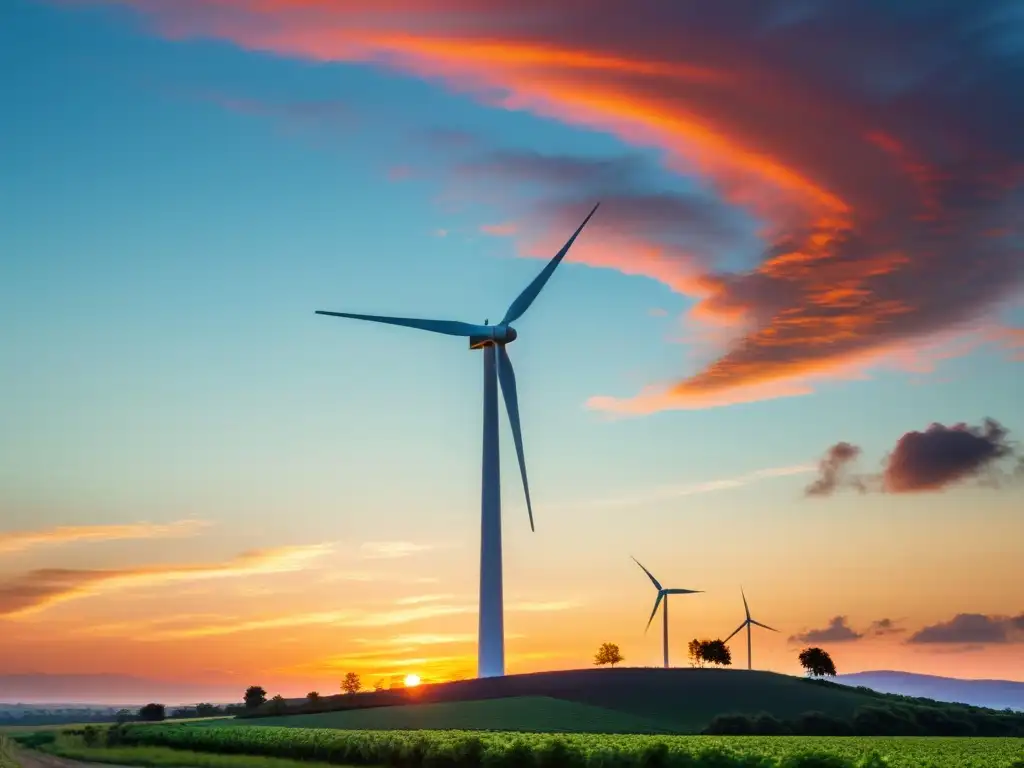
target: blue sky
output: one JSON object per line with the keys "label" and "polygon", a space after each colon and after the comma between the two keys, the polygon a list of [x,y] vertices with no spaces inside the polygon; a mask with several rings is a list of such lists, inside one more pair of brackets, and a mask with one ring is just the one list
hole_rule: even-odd
{"label": "blue sky", "polygon": [[[284,52],[246,50],[218,31],[172,40],[146,17],[115,5],[81,8],[14,0],[1,11],[3,172],[0,185],[0,353],[0,507],[7,530],[202,518],[218,529],[173,553],[152,542],[137,545],[157,559],[224,560],[245,549],[322,542],[410,541],[457,552],[415,564],[439,578],[474,583],[478,521],[481,359],[457,339],[314,316],[316,309],[495,321],[543,263],[518,256],[529,238],[487,236],[479,227],[513,221],[548,245],[569,237],[571,222],[530,224],[526,213],[549,199],[586,213],[585,195],[545,198],[545,185],[483,176],[473,185],[456,171],[476,148],[592,159],[627,157],[643,170],[644,189],[682,195],[710,194],[700,175],[674,172],[663,150],[608,131],[502,106],[485,97],[373,62],[314,61]],[[813,470],[674,498],[658,489],[691,487],[771,468],[812,465],[840,439],[863,447],[865,467],[873,471],[906,431],[995,417],[1013,432],[1024,428],[1019,365],[990,343],[961,349],[946,336],[922,355],[933,370],[874,364],[813,384],[813,394],[623,417],[585,407],[595,394],[631,398],[646,387],[698,374],[721,350],[687,343],[694,331],[686,315],[699,301],[649,277],[574,263],[569,258],[518,327],[520,339],[509,349],[516,366],[538,533],[529,535],[506,425],[502,425],[507,578],[514,593],[543,595],[547,578],[565,578],[568,590],[591,604],[613,589],[609,570],[629,586],[622,611],[642,626],[645,597],[626,558],[630,553],[674,569],[685,586],[730,585],[768,568],[781,586],[807,576],[791,552],[824,540],[842,564],[872,557],[863,547],[882,546],[929,571],[936,563],[910,522],[935,527],[935,547],[964,541],[977,527],[1017,536],[1021,489],[952,489],[945,493],[801,498]],[[731,205],[722,214],[735,235],[717,256],[717,270],[751,270],[761,258],[766,214]],[[786,615],[809,626],[852,609],[817,596]],[[1024,593],[1004,590],[983,608],[995,614],[1019,611]],[[93,549],[62,549],[61,567],[96,567]],[[1008,327],[1024,321],[1019,305],[1007,304],[989,315]],[[920,618],[936,622],[973,606],[950,602]],[[847,602],[873,621],[871,601],[848,594]],[[591,501],[636,497],[635,504],[606,507]],[[869,577],[848,572],[834,577],[846,585]],[[439,131],[477,143],[442,143]],[[917,601],[901,593],[909,616]]]}

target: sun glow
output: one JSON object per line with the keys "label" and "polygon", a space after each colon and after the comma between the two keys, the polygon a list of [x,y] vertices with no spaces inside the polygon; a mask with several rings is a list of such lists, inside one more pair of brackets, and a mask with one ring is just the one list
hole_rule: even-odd
{"label": "sun glow", "polygon": [[421,681],[421,679],[418,675],[414,674],[410,674],[405,677],[404,681],[405,687],[415,687],[419,685]]}

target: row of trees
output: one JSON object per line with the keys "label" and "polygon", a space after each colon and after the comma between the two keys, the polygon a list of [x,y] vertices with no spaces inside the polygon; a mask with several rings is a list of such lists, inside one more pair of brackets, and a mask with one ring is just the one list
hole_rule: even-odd
{"label": "row of trees", "polygon": [[[695,638],[688,643],[688,655],[692,666],[702,668],[706,665],[729,666],[732,662],[731,651],[722,639],[711,640]],[[799,662],[806,672],[813,677],[836,676],[836,668],[829,654],[821,648],[813,647],[802,650],[798,657]],[[594,664],[600,666],[608,665],[613,667],[625,660],[618,645],[614,643],[603,643],[594,657]]]}

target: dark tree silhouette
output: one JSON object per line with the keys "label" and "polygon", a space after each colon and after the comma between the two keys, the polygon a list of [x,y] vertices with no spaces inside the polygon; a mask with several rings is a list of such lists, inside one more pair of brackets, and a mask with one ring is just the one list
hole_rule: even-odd
{"label": "dark tree silhouette", "polygon": [[166,714],[165,706],[157,703],[150,703],[140,708],[138,712],[139,720],[152,722],[165,720]]}
{"label": "dark tree silhouette", "polygon": [[354,694],[359,692],[362,686],[359,675],[353,672],[349,672],[345,676],[341,685],[343,691],[348,694]]}
{"label": "dark tree silhouette", "polygon": [[703,645],[701,640],[695,638],[688,643],[688,658],[689,656],[691,666],[701,668],[704,666],[706,660],[703,655]]}
{"label": "dark tree silhouette", "polygon": [[817,647],[811,647],[801,651],[798,658],[801,665],[812,677],[833,676],[837,674],[835,665],[828,653],[822,649]]}
{"label": "dark tree silhouette", "polygon": [[250,709],[257,708],[267,701],[267,694],[265,689],[260,686],[251,686],[245,692],[244,699],[245,706]]}
{"label": "dark tree silhouette", "polygon": [[624,660],[623,656],[618,645],[614,643],[603,643],[595,656],[594,664],[599,666],[606,665],[610,665],[613,667]]}
{"label": "dark tree silhouette", "polygon": [[287,703],[283,696],[277,693],[270,701],[270,708],[273,713],[282,714],[287,710]]}
{"label": "dark tree silhouette", "polygon": [[703,641],[700,646],[700,652],[704,661],[717,665],[724,666],[731,665],[731,651],[722,639]]}
{"label": "dark tree silhouette", "polygon": [[320,699],[320,694],[316,691],[310,691],[306,696],[307,701],[311,704],[315,704],[319,703]]}

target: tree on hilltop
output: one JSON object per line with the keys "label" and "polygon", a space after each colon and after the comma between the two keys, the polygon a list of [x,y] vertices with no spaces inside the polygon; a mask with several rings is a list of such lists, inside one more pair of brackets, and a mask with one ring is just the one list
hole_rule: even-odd
{"label": "tree on hilltop", "polygon": [[267,696],[265,689],[260,686],[250,686],[245,692],[244,697],[244,701],[246,708],[253,709],[257,708],[266,702]]}
{"label": "tree on hilltop", "polygon": [[606,665],[611,665],[612,667],[625,660],[618,645],[614,643],[603,643],[595,656],[594,664],[599,666]]}
{"label": "tree on hilltop", "polygon": [[345,676],[341,684],[342,690],[347,694],[353,694],[358,693],[361,689],[361,681],[359,675],[353,672],[348,672]]}
{"label": "tree on hilltop", "polygon": [[156,703],[150,703],[140,708],[138,712],[138,718],[143,721],[155,722],[164,720],[166,716],[165,705]]}
{"label": "tree on hilltop", "polygon": [[692,666],[702,668],[708,663],[723,666],[731,665],[731,651],[723,640],[702,640],[695,638],[688,643],[688,655]]}
{"label": "tree on hilltop", "polygon": [[731,665],[731,651],[722,639],[717,639],[701,642],[700,652],[705,662],[713,664],[723,666]]}
{"label": "tree on hilltop", "polygon": [[317,704],[320,700],[320,694],[316,691],[310,691],[306,696],[307,701],[311,704]]}
{"label": "tree on hilltop", "polygon": [[835,665],[829,654],[821,648],[815,647],[811,647],[801,651],[798,658],[801,665],[812,677],[834,676],[837,674]]}
{"label": "tree on hilltop", "polygon": [[692,667],[703,668],[706,661],[703,655],[703,641],[694,637],[688,644],[688,657]]}

